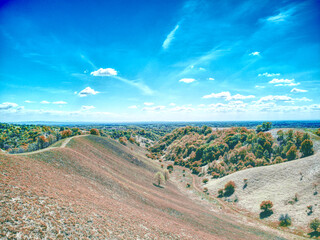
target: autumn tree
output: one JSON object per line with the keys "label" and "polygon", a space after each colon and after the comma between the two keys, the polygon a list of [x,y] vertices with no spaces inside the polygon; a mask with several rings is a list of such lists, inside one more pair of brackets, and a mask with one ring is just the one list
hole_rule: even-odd
{"label": "autumn tree", "polygon": [[95,135],[99,136],[100,134],[98,129],[92,128],[91,130],[90,128],[90,133],[91,135]]}

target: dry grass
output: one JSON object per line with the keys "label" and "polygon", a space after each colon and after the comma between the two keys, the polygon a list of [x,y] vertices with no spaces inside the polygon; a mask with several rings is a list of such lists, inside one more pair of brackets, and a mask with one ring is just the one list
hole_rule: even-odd
{"label": "dry grass", "polygon": [[145,158],[142,150],[132,145],[124,146],[112,140],[95,136],[72,138],[65,148],[54,148],[49,150],[28,155],[0,155],[0,236],[5,239],[23,238],[40,239],[45,238],[100,239],[104,238],[113,239],[276,239],[275,235],[259,228],[246,226],[246,222],[239,222],[220,212],[211,211],[212,205],[198,203],[194,198],[190,198],[188,190],[184,191],[169,181],[164,188],[155,187],[152,183],[153,174],[161,169],[155,162]]}

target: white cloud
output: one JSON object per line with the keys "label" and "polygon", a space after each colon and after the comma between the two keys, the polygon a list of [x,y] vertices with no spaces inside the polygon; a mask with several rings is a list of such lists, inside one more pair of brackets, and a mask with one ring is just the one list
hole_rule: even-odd
{"label": "white cloud", "polygon": [[23,101],[26,103],[33,103],[35,102],[28,100]]}
{"label": "white cloud", "polygon": [[258,101],[258,103],[272,101],[290,101],[294,100],[293,98],[283,95],[267,95],[269,96],[261,97]]}
{"label": "white cloud", "polygon": [[164,49],[167,49],[169,46],[171,42],[174,38],[174,36],[176,32],[179,28],[179,24],[177,24],[173,30],[168,34],[165,40],[162,45],[163,50]]}
{"label": "white cloud", "polygon": [[67,104],[67,102],[63,101],[55,101],[57,102],[53,102],[53,104]]}
{"label": "white cloud", "polygon": [[259,78],[260,76],[273,77],[280,76],[280,73],[271,73],[265,72],[267,73],[259,74],[258,73]]}
{"label": "white cloud", "polygon": [[155,106],[153,107],[145,107],[144,106],[143,111],[157,111],[165,109],[165,106]]}
{"label": "white cloud", "polygon": [[131,105],[133,106],[130,106],[127,108],[131,109],[135,109],[139,108],[135,105]]}
{"label": "white cloud", "polygon": [[291,16],[292,16],[292,14],[296,11],[296,7],[293,7],[288,9],[284,11],[283,11],[276,15],[268,17],[266,20],[269,22],[276,23],[280,23],[286,21],[287,18]]}
{"label": "white cloud", "polygon": [[260,52],[256,51],[257,52],[253,52],[248,55],[259,56],[260,54]]}
{"label": "white cloud", "polygon": [[179,82],[190,83],[195,82],[193,81],[197,81],[195,79],[191,78],[182,78],[184,79],[180,79]]}
{"label": "white cloud", "polygon": [[305,101],[309,102],[312,101],[312,100],[305,97],[301,97],[303,98],[297,98],[294,100],[299,101]]}
{"label": "white cloud", "polygon": [[45,100],[44,100],[39,103],[44,104],[49,104],[51,102],[49,102]]}
{"label": "white cloud", "polygon": [[81,91],[80,91],[78,95],[81,97],[85,97],[89,95],[95,95],[100,92],[96,91],[93,89],[89,87],[86,87],[86,88]]}
{"label": "white cloud", "polygon": [[92,109],[96,108],[95,107],[91,105],[89,106],[85,106],[84,104],[81,108],[82,111],[86,111]]}
{"label": "white cloud", "polygon": [[178,107],[171,108],[170,111],[177,112],[188,111],[189,112],[194,111],[194,108],[183,106],[176,106]]}
{"label": "white cloud", "polygon": [[293,88],[291,91],[291,92],[296,93],[305,92],[309,92],[307,90],[297,89],[298,88]]}
{"label": "white cloud", "polygon": [[173,103],[170,103],[169,106],[175,106],[177,104]]}
{"label": "white cloud", "polygon": [[245,96],[240,94],[233,95],[233,96],[229,93],[231,92],[222,92],[220,93],[214,93],[207,95],[203,96],[202,98],[206,99],[213,98],[221,98],[227,100],[225,101],[236,100],[240,100],[254,98],[256,97],[252,95]]}
{"label": "white cloud", "polygon": [[211,80],[209,81],[214,81],[215,79],[211,77],[207,79]]}
{"label": "white cloud", "polygon": [[145,102],[144,105],[147,106],[151,106],[155,104],[152,102]]}
{"label": "white cloud", "polygon": [[275,78],[269,81],[270,84],[276,84],[273,86],[296,86],[300,84],[301,83],[297,83],[296,84],[295,79],[277,79]]}
{"label": "white cloud", "polygon": [[96,76],[115,76],[117,75],[117,71],[115,69],[111,68],[107,68],[103,69],[104,68],[101,68],[95,71],[91,72],[91,75]]}
{"label": "white cloud", "polygon": [[7,110],[18,106],[18,104],[9,102],[5,102],[1,104],[0,105],[0,110]]}
{"label": "white cloud", "polygon": [[256,84],[255,88],[265,88],[265,86],[257,85]]}
{"label": "white cloud", "polygon": [[199,67],[200,72],[201,71],[205,71],[206,69],[202,67]]}

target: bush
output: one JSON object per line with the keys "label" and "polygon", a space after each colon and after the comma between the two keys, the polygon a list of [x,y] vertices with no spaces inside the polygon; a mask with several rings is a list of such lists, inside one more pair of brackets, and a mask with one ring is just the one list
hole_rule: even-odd
{"label": "bush", "polygon": [[174,165],[170,164],[167,166],[168,171],[171,173],[173,170],[173,166]]}
{"label": "bush", "polygon": [[165,181],[168,181],[170,177],[169,176],[169,171],[168,170],[164,170],[164,177]]}
{"label": "bush", "polygon": [[100,134],[98,129],[93,129],[95,128],[91,129],[90,130],[90,134],[93,135],[98,135],[99,137]]}
{"label": "bush", "polygon": [[309,224],[310,229],[311,229],[315,232],[319,231],[318,230],[319,227],[320,229],[320,220],[319,219],[316,219],[312,220]]}
{"label": "bush", "polygon": [[201,181],[205,184],[208,182],[208,178],[205,178]]}
{"label": "bush", "polygon": [[235,185],[236,186],[234,182],[233,181],[230,181],[225,185],[224,192],[225,190],[224,195],[225,196],[227,197],[230,196],[234,193],[235,189]]}
{"label": "bush", "polygon": [[220,199],[223,195],[224,194],[224,190],[223,189],[219,189],[218,192],[218,197],[220,197]]}
{"label": "bush", "polygon": [[283,215],[282,213],[279,218],[279,222],[280,220],[279,225],[285,227],[286,227],[291,225],[292,221],[289,215],[287,214]]}
{"label": "bush", "polygon": [[273,203],[269,200],[265,201],[261,201],[263,202],[260,204],[260,209],[266,211],[270,211],[272,209],[273,205]]}
{"label": "bush", "polygon": [[162,173],[161,172],[157,172],[154,177],[155,183],[158,187],[159,186],[163,183],[164,183],[165,179]]}
{"label": "bush", "polygon": [[261,219],[266,218],[272,215],[273,213],[272,206],[273,208],[273,203],[269,200],[265,201],[262,201],[260,205],[260,209],[263,210],[260,214],[260,217]]}

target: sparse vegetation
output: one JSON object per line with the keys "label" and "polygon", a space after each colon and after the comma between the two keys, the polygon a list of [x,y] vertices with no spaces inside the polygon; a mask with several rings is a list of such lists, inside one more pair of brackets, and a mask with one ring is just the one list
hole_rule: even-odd
{"label": "sparse vegetation", "polygon": [[320,220],[318,219],[314,219],[310,222],[309,226],[311,230],[312,229],[314,232],[318,232],[318,230],[320,227]]}
{"label": "sparse vegetation", "polygon": [[91,129],[90,130],[90,134],[94,135],[98,135],[99,137],[100,134],[98,129],[93,128]]}
{"label": "sparse vegetation", "polygon": [[204,178],[202,181],[202,183],[206,184],[209,180],[208,178]]}
{"label": "sparse vegetation", "polygon": [[165,179],[162,173],[161,172],[157,172],[154,177],[155,184],[158,186],[162,186],[160,185],[163,184],[165,180]]}
{"label": "sparse vegetation", "polygon": [[283,215],[282,213],[279,218],[279,225],[283,227],[286,227],[291,225],[292,221],[289,215],[287,214]]}
{"label": "sparse vegetation", "polygon": [[165,169],[164,172],[164,177],[165,181],[168,181],[170,177],[169,175],[169,171]]}

